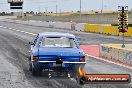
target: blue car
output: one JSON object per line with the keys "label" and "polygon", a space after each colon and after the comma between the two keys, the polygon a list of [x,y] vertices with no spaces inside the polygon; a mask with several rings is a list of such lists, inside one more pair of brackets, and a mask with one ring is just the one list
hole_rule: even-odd
{"label": "blue car", "polygon": [[77,69],[81,66],[82,68],[86,64],[85,60],[85,56],[84,52],[80,49],[80,45],[78,41],[73,34],[66,33],[50,32],[44,32],[46,33],[42,33],[38,34],[34,41],[35,42],[29,42],[29,43],[31,46],[30,54],[31,53],[29,60],[29,70],[33,72],[32,73],[34,76],[40,74],[46,69],[50,69],[60,71],[60,70],[63,71],[65,70],[67,72],[73,71],[74,72],[79,70]]}

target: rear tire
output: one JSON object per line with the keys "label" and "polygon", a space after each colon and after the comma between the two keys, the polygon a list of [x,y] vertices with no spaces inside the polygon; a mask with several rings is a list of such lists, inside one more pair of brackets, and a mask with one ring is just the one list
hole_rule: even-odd
{"label": "rear tire", "polygon": [[42,69],[38,68],[32,66],[32,75],[35,76],[41,76],[42,74]]}
{"label": "rear tire", "polygon": [[29,71],[32,71],[32,68],[31,57],[29,57]]}
{"label": "rear tire", "polygon": [[34,68],[32,68],[32,74],[33,76],[37,76],[38,74],[37,75],[37,70]]}
{"label": "rear tire", "polygon": [[81,77],[79,81],[80,86],[81,85],[84,85],[84,81],[86,80],[85,77]]}
{"label": "rear tire", "polygon": [[29,66],[29,71],[32,71],[32,65],[30,61]]}

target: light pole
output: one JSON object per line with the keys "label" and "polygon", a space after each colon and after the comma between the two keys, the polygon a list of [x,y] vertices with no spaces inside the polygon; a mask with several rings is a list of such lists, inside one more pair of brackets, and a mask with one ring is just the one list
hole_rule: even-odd
{"label": "light pole", "polygon": [[56,7],[56,15],[57,17],[58,6],[57,4]]}
{"label": "light pole", "polygon": [[48,13],[47,8],[47,7],[45,7],[45,12],[47,17],[47,11]]}
{"label": "light pole", "polygon": [[61,15],[61,8],[60,10],[60,17]]}
{"label": "light pole", "polygon": [[40,5],[38,8],[38,12],[40,13]]}
{"label": "light pole", "polygon": [[103,13],[103,4],[104,4],[103,0],[102,1],[101,13]]}
{"label": "light pole", "polygon": [[82,5],[82,1],[80,0],[80,21],[81,19],[81,15]]}

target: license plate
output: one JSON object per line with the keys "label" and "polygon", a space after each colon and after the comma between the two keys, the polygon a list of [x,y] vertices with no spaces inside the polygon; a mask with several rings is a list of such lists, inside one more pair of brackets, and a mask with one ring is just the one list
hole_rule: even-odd
{"label": "license plate", "polygon": [[60,66],[64,67],[64,66],[63,62],[62,64],[59,64],[53,63],[53,66],[58,67],[62,67]]}
{"label": "license plate", "polygon": [[56,64],[57,68],[58,67],[62,66],[62,64]]}

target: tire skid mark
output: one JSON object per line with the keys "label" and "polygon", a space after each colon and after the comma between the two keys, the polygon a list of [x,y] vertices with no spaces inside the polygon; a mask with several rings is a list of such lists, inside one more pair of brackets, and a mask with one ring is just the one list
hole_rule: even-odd
{"label": "tire skid mark", "polygon": [[[0,35],[6,43],[4,47],[3,48],[10,53],[7,54],[9,55],[5,55],[10,57],[7,57],[11,63],[13,63],[16,67],[20,68],[24,71],[24,75],[26,76],[26,79],[28,79],[30,83],[34,86],[36,85],[36,88],[42,88],[42,85],[45,86],[47,82],[48,83],[50,84],[43,88],[64,88],[62,87],[67,88],[71,88],[72,85],[72,88],[76,88],[75,83],[73,84],[63,83],[61,80],[57,79],[50,79],[52,80],[48,79],[38,78],[36,76],[36,78],[32,76],[32,75],[28,70],[28,62],[27,64],[28,60],[27,57],[22,53],[24,52],[18,49],[19,48],[17,47],[21,48],[20,46],[22,45],[19,45],[20,44],[25,45],[23,43],[25,43],[26,45],[27,42],[18,38],[13,35],[9,36],[5,36],[7,35],[3,33],[0,34],[2,35]],[[16,44],[18,43],[15,43],[16,41],[20,43]],[[12,57],[9,56],[11,55]],[[23,78],[25,79],[25,77]],[[78,88],[80,88],[79,86]]]}

